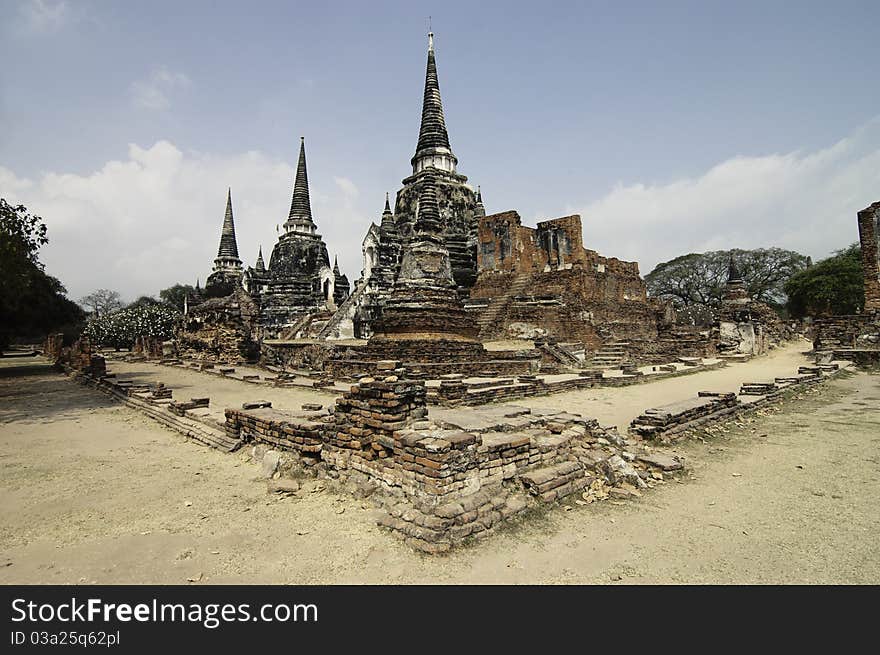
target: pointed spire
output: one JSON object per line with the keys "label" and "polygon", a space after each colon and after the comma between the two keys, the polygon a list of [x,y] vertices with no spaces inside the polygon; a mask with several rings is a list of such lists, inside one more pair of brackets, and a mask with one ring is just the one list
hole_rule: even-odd
{"label": "pointed spire", "polygon": [[265,266],[263,258],[261,246],[259,248],[258,257],[256,263],[255,270],[261,272],[265,272]]}
{"label": "pointed spire", "polygon": [[197,279],[196,288],[195,286],[196,291],[200,291],[200,280],[198,277]]}
{"label": "pointed spire", "polygon": [[390,205],[389,194],[386,192],[385,206],[380,221],[380,226],[383,231],[387,232],[390,230],[395,231],[394,218]]}
{"label": "pointed spire", "polygon": [[481,191],[480,186],[478,186],[475,199],[475,206],[474,213],[475,217],[484,217],[486,214],[482,199]]}
{"label": "pointed spire", "polygon": [[728,284],[741,283],[744,281],[737,267],[735,259],[732,252],[729,259],[728,274]]}
{"label": "pointed spire", "polygon": [[335,276],[337,277],[340,275],[340,271],[338,265],[338,256],[334,255],[334,264],[333,271]]}
{"label": "pointed spire", "polygon": [[313,232],[315,227],[312,217],[310,201],[304,142],[304,137],[301,137],[300,149],[291,204],[288,221],[285,223],[285,227],[292,227],[301,231]]}
{"label": "pointed spire", "polygon": [[412,160],[414,174],[428,166],[432,166],[454,172],[457,161],[452,152],[446,127],[439,87],[439,83],[436,65],[432,31],[429,35],[429,43],[422,113],[419,136],[415,155]]}
{"label": "pointed spire", "polygon": [[238,254],[235,231],[231,197],[231,187],[228,192],[225,214],[218,253],[218,258],[237,260]]}

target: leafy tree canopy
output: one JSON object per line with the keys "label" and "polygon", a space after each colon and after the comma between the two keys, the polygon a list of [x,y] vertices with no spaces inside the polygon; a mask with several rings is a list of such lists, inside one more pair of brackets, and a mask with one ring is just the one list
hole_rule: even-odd
{"label": "leafy tree canopy", "polygon": [[117,291],[101,288],[87,295],[80,299],[79,303],[89,311],[94,316],[99,316],[112,311],[122,308],[124,304],[119,293]]}
{"label": "leafy tree canopy", "polygon": [[150,305],[154,305],[161,304],[160,301],[151,296],[144,295],[138,298],[126,307],[134,307]]}
{"label": "leafy tree canopy", "polygon": [[855,314],[864,307],[864,286],[860,245],[856,243],[845,249],[836,252],[832,257],[822,260],[815,265],[794,275],[785,285],[785,291],[788,296],[788,309],[794,317]]}
{"label": "leafy tree canopy", "polygon": [[714,308],[720,305],[727,279],[730,258],[733,256],[751,297],[756,300],[775,306],[781,305],[786,299],[784,287],[790,277],[810,265],[810,258],[796,252],[777,248],[751,250],[728,250],[684,255],[658,265],[645,278],[649,294],[654,297],[669,299],[680,309],[696,306]]}
{"label": "leafy tree canopy", "polygon": [[82,310],[74,303],[66,298],[66,290],[59,280],[46,274],[38,256],[39,248],[48,242],[47,229],[41,218],[27,213],[27,209],[22,205],[12,206],[0,197],[0,348],[4,348],[15,338],[41,339],[50,332],[63,331],[72,333],[77,331],[84,318]]}
{"label": "leafy tree canopy", "polygon": [[159,292],[159,297],[163,302],[176,308],[182,312],[184,308],[184,301],[187,295],[191,295],[195,292],[195,288],[190,285],[175,284],[171,287],[164,289]]}

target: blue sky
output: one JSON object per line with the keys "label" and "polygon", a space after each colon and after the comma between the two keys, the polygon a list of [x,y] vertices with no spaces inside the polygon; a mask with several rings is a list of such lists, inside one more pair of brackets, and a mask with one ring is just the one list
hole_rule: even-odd
{"label": "blue sky", "polygon": [[[639,260],[642,272],[677,254],[716,248],[782,246],[820,257],[857,239],[854,213],[880,197],[880,46],[875,31],[880,18],[878,2],[583,2],[560,3],[296,2],[119,2],[4,0],[0,45],[0,194],[45,217],[51,238],[42,258],[76,298],[99,286],[117,288],[129,298],[208,274],[216,251],[227,187],[231,185],[241,256],[252,265],[260,243],[267,257],[288,208],[299,135],[305,135],[315,218],[331,250],[352,279],[360,273],[359,243],[371,220],[379,218],[386,190],[394,193],[407,175],[417,136],[424,74],[427,20],[431,15],[445,114],[459,170],[482,188],[488,212],[517,209],[526,223],[579,211],[583,216],[586,245],[606,255]],[[102,257],[82,258],[97,247]]]}

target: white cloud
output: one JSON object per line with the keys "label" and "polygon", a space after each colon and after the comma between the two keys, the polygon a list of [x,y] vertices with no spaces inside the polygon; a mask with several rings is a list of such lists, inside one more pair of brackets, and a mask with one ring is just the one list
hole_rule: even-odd
{"label": "white cloud", "polygon": [[137,109],[156,110],[162,111],[169,108],[171,103],[171,95],[176,91],[188,88],[191,84],[190,80],[184,73],[171,71],[164,67],[154,70],[146,80],[139,80],[131,83],[129,90],[132,103]]}
{"label": "white cloud", "polygon": [[343,177],[334,177],[334,182],[336,185],[346,198],[354,199],[359,195],[359,191],[357,187],[350,179]]}
{"label": "white cloud", "polygon": [[783,247],[818,258],[858,240],[855,213],[880,197],[880,119],[875,119],[848,137],[827,148],[816,151],[733,158],[717,164],[701,175],[660,184],[619,184],[600,200],[568,208],[568,212],[582,214],[585,245],[603,254],[640,262],[640,269],[644,275],[658,263],[686,253],[730,248]]}
{"label": "white cloud", "polygon": [[53,33],[57,31],[67,23],[70,18],[70,7],[66,1],[53,2],[49,0],[26,0],[19,8],[20,16],[24,24],[24,28],[29,32],[42,34]]}
{"label": "white cloud", "polygon": [[[267,260],[277,238],[275,227],[287,218],[294,175],[293,165],[254,151],[228,157],[183,152],[165,140],[147,148],[130,144],[127,159],[108,162],[91,174],[47,173],[34,180],[21,177],[0,165],[0,192],[10,203],[27,205],[29,211],[45,218],[50,242],[40,253],[48,273],[62,280],[74,300],[99,287],[117,289],[129,300],[144,294],[152,295],[177,282],[194,284],[197,277],[204,283],[216,255],[225,208],[227,186],[231,186],[239,253],[246,265],[253,265],[260,245]],[[311,180],[313,213],[332,255],[339,252],[341,268],[353,278],[360,272],[360,242],[369,224],[369,218],[359,216],[333,178]],[[357,187],[348,180],[341,185],[350,193]]]}

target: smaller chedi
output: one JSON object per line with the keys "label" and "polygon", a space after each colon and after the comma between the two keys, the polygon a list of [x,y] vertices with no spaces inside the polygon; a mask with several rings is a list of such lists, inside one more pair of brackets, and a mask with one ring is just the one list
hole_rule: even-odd
{"label": "smaller chedi", "polygon": [[234,289],[240,286],[243,271],[242,262],[238,254],[231,196],[231,188],[229,188],[225,213],[218,252],[211,275],[207,279],[205,289],[205,295],[212,297],[226,296],[232,293]]}
{"label": "smaller chedi", "polygon": [[259,340],[260,336],[258,308],[242,286],[243,268],[238,253],[230,189],[228,193],[225,213],[218,252],[211,275],[207,279],[204,290],[200,289],[197,281],[195,292],[186,298],[184,317],[176,335],[178,353],[184,356],[198,359],[225,360],[231,362],[256,361],[259,355]]}
{"label": "smaller chedi", "polygon": [[728,277],[721,303],[718,325],[719,337],[717,347],[721,354],[742,354],[753,355],[766,353],[775,343],[790,337],[785,326],[773,309],[766,304],[753,300],[749,294],[746,282],[737,265],[735,258],[731,255],[728,267]]}

